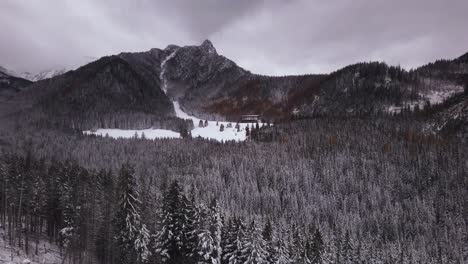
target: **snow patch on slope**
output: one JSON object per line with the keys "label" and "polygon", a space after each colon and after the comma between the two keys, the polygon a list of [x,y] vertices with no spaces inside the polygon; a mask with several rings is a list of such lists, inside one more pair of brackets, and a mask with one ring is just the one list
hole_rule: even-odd
{"label": "snow patch on slope", "polygon": [[167,61],[168,61],[174,57],[175,57],[176,53],[178,49],[176,49],[171,53],[161,62],[161,66],[160,67],[161,69],[159,77],[162,85],[162,91],[163,89],[164,93],[167,93],[167,79],[164,77],[166,69],[165,64],[166,66]]}

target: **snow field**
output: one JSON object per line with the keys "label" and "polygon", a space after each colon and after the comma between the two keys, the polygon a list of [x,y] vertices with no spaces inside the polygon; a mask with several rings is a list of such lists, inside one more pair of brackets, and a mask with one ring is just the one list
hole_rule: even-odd
{"label": "snow field", "polygon": [[[200,138],[216,140],[220,142],[225,141],[236,141],[238,142],[246,140],[246,129],[248,125],[250,128],[255,127],[256,123],[239,123],[239,132],[236,128],[236,122],[214,121],[207,121],[208,125],[207,126],[199,127],[199,123],[201,119],[189,115],[182,110],[178,102],[173,102],[174,107],[176,114],[176,116],[182,119],[187,119],[192,120],[194,124],[194,128],[191,132],[193,138]],[[99,129],[95,131],[84,131],[83,134],[87,135],[108,136],[115,139],[122,138],[142,138],[143,134],[146,139],[161,139],[165,138],[168,139],[181,138],[180,133],[169,130],[161,129],[128,130],[118,129]],[[260,128],[266,125],[265,123],[258,123]],[[224,131],[219,131],[222,124],[224,127]],[[206,120],[202,120],[204,125]],[[231,127],[227,127],[230,123]]]}

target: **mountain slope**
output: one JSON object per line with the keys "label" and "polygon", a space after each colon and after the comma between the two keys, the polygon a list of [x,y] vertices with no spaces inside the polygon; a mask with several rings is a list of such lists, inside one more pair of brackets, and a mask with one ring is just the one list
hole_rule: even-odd
{"label": "mountain slope", "polygon": [[28,80],[16,77],[10,74],[5,68],[1,67],[0,68],[0,102],[3,101],[7,100],[14,96],[17,93],[21,91],[21,89],[31,84],[33,82],[28,81]]}
{"label": "mountain slope", "polygon": [[36,116],[35,121],[41,123],[45,122],[49,125],[84,130],[100,128],[147,128],[152,126],[161,127],[170,127],[176,129],[182,121],[175,118],[173,106],[169,99],[159,88],[150,83],[126,61],[116,55],[102,58],[78,69],[56,77],[34,83],[28,90],[20,94],[16,99],[22,107],[21,111]]}
{"label": "mountain slope", "polygon": [[435,110],[434,117],[433,128],[437,131],[445,133],[452,133],[456,134],[460,136],[468,136],[468,93],[466,92],[453,97],[452,97],[439,107]]}
{"label": "mountain slope", "polygon": [[276,77],[255,75],[243,69],[228,59],[218,54],[212,43],[207,40],[199,46],[171,47],[169,58],[166,62],[167,68],[164,75],[168,83],[168,95],[175,100],[179,100],[185,110],[201,117],[209,115],[219,115],[233,120],[244,114],[260,114],[269,119],[287,118],[294,114],[309,116],[322,115],[372,115],[386,113],[398,113],[407,109],[413,110],[417,107],[422,109],[425,105],[441,103],[449,97],[463,90],[462,82],[466,69],[464,56],[450,62],[446,71],[446,78],[437,73],[439,66],[423,67],[414,72],[376,62],[351,65],[328,75],[313,75]]}

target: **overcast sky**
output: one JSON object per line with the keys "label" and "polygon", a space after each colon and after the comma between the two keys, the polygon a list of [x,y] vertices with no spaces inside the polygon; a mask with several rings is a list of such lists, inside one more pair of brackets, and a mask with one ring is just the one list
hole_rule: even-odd
{"label": "overcast sky", "polygon": [[188,45],[199,44],[205,39],[210,39],[220,54],[224,55],[252,72],[273,75],[313,73],[326,73],[358,61],[382,60],[390,64],[399,64],[406,68],[416,67],[439,58],[454,58],[468,52],[468,0],[462,0],[237,0],[0,0],[0,65],[19,71],[36,71],[58,67],[72,67],[102,56],[127,51],[143,51],[154,47],[163,48],[169,44]]}

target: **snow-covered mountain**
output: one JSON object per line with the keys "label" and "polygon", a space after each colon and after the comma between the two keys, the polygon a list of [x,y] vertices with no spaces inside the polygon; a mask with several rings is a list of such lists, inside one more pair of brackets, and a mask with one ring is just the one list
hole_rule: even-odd
{"label": "snow-covered mountain", "polygon": [[67,68],[59,68],[57,69],[51,69],[38,72],[22,72],[15,75],[17,76],[34,82],[46,79],[52,78],[65,73],[70,70]]}
{"label": "snow-covered mountain", "polygon": [[[170,45],[163,49],[154,48],[145,52],[123,53],[115,56],[105,57],[81,67],[69,74],[63,75],[64,69],[48,71],[33,75],[22,75],[28,79],[35,80],[57,76],[52,82],[35,85],[38,94],[30,97],[35,101],[42,97],[41,103],[50,102],[47,108],[53,116],[62,113],[61,119],[70,120],[69,116],[75,116],[83,124],[93,119],[91,128],[105,128],[96,126],[102,118],[93,109],[97,109],[113,120],[112,113],[117,112],[126,116],[129,112],[136,113],[153,114],[161,118],[178,118],[172,102],[176,102],[187,114],[204,120],[237,121],[241,115],[256,114],[268,120],[288,119],[295,115],[304,117],[327,116],[363,116],[384,115],[422,108],[429,104],[441,103],[449,97],[461,92],[468,79],[468,54],[454,60],[443,60],[409,71],[379,62],[359,63],[342,68],[330,74],[274,77],[254,74],[244,69],[231,60],[219,54],[213,44],[208,39],[199,45],[184,46]],[[138,122],[140,129],[147,127],[148,122]]]}
{"label": "snow-covered mountain", "polygon": [[45,79],[52,78],[56,76],[61,75],[72,69],[64,67],[54,68],[37,72],[29,72],[27,71],[23,72],[19,72],[9,69],[10,68],[0,66],[0,72],[11,76],[28,80],[34,82],[39,81]]}

